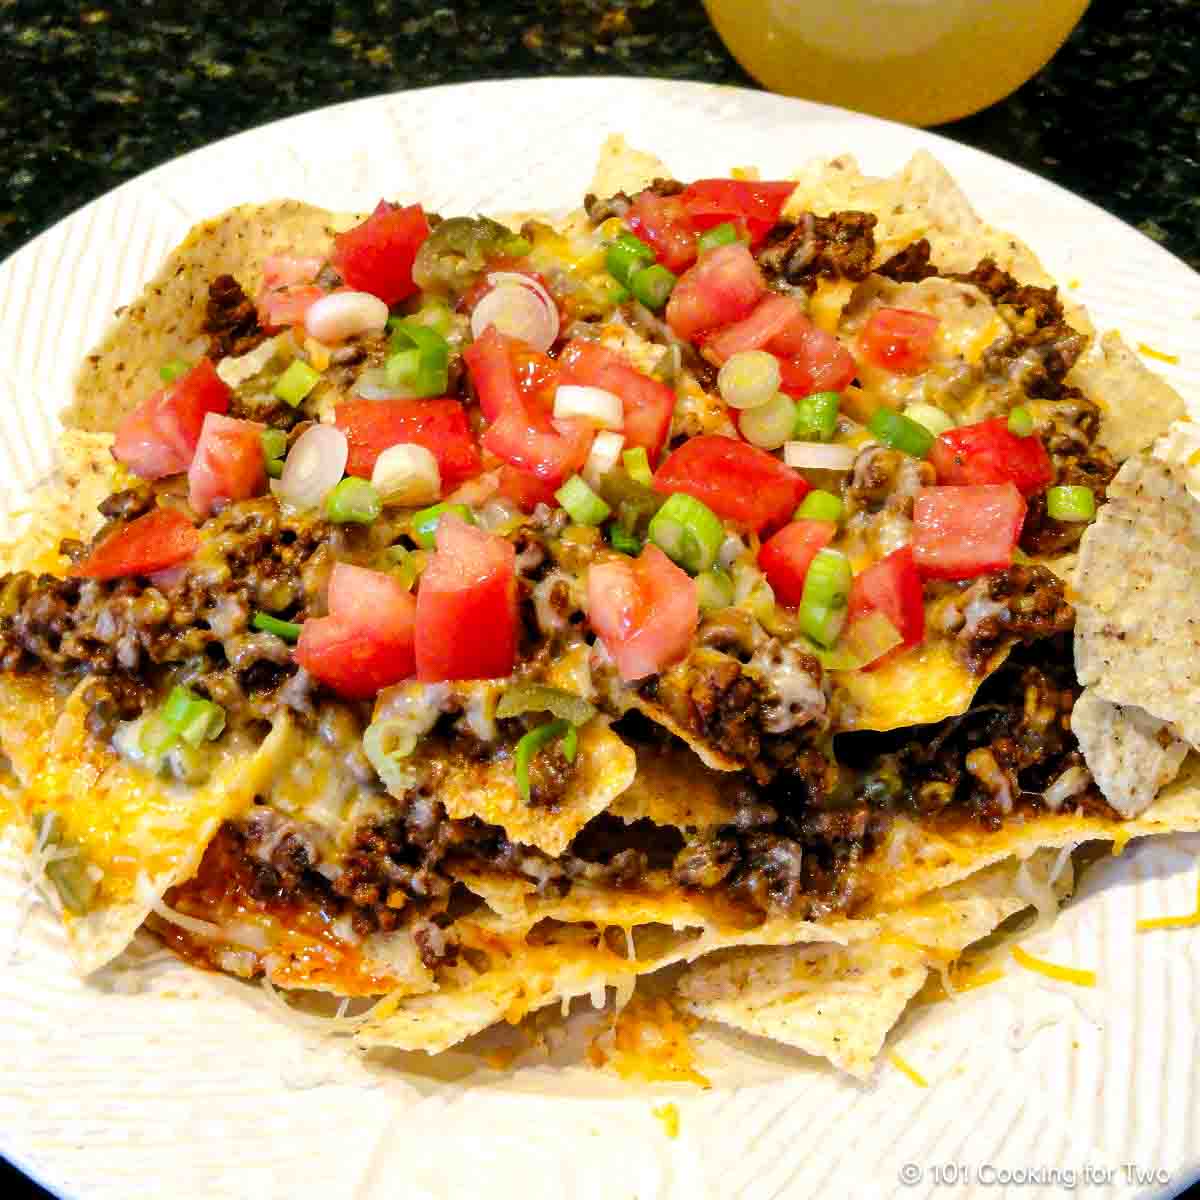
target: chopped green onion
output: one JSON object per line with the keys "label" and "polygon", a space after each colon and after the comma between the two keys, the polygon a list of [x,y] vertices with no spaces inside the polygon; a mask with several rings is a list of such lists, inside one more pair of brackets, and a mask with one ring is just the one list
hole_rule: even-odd
{"label": "chopped green onion", "polygon": [[256,612],[253,617],[251,623],[254,628],[264,632],[273,634],[288,642],[296,642],[300,636],[301,624],[280,619],[270,614],[262,612]]}
{"label": "chopped green onion", "polygon": [[364,753],[389,792],[398,797],[417,783],[417,773],[406,761],[415,750],[422,727],[414,724],[411,718],[398,717],[373,721],[364,732],[362,742]]}
{"label": "chopped green onion", "polygon": [[454,504],[442,502],[426,508],[414,513],[410,521],[412,536],[419,544],[427,549],[433,549],[436,544],[436,532],[439,521],[444,514],[451,513],[471,524],[476,524],[474,514],[468,506],[460,503]]}
{"label": "chopped green onion", "polygon": [[796,404],[784,393],[777,393],[767,404],[741,412],[738,424],[743,437],[753,445],[762,449],[773,450],[782,446],[792,438],[796,420]]}
{"label": "chopped green onion", "polygon": [[[205,699],[183,686],[175,685],[159,713],[158,719],[174,738],[181,738],[189,745],[195,747],[205,740],[213,740],[224,730],[226,718],[224,709],[210,700]],[[143,730],[142,748],[149,753],[160,753],[170,745],[162,745],[161,734],[149,735],[151,740],[163,748],[152,752],[147,744],[147,731]]]}
{"label": "chopped green onion", "polygon": [[273,394],[292,407],[296,407],[313,389],[321,378],[320,373],[299,358],[292,362],[278,379],[273,389]]}
{"label": "chopped green onion", "polygon": [[651,487],[653,480],[653,474],[649,463],[647,451],[644,447],[638,446],[622,451],[622,462],[627,473],[633,481],[645,487]]}
{"label": "chopped green onion", "polygon": [[880,406],[873,414],[868,424],[869,431],[883,444],[919,459],[927,455],[934,441],[934,435],[924,426],[904,415],[886,406]]}
{"label": "chopped green onion", "polygon": [[827,670],[858,670],[874,662],[901,644],[904,638],[880,610],[873,610],[849,625],[837,646],[831,649],[813,644],[812,651]]}
{"label": "chopped green onion", "polygon": [[175,742],[177,735],[175,731],[167,725],[159,715],[151,715],[144,721],[139,737],[139,748],[148,757],[157,757],[165,753]]}
{"label": "chopped green onion", "polygon": [[906,406],[903,413],[911,420],[922,426],[932,434],[935,438],[955,427],[955,423],[953,419],[940,409],[933,405],[922,403],[914,403]]}
{"label": "chopped green onion", "polygon": [[566,736],[572,727],[568,721],[560,719],[546,723],[528,732],[520,739],[515,748],[514,759],[517,789],[522,800],[527,804],[530,799],[530,782],[529,775],[531,762],[538,751],[548,742],[556,738]]}
{"label": "chopped green onion", "polygon": [[841,499],[828,491],[817,489],[810,492],[795,511],[793,519],[825,521],[836,523],[840,520],[843,512],[843,503]]}
{"label": "chopped green onion", "polygon": [[738,241],[738,231],[732,222],[726,222],[712,228],[701,234],[697,242],[698,255],[702,255],[709,250]]}
{"label": "chopped green onion", "polygon": [[398,326],[409,324],[418,324],[432,329],[444,338],[453,327],[453,315],[447,305],[442,301],[434,299],[425,299],[416,314],[409,318],[398,319],[390,318],[388,324],[389,331],[394,332]]}
{"label": "chopped green onion", "polygon": [[613,549],[625,554],[635,556],[641,553],[643,543],[638,537],[619,522],[615,521],[608,526],[608,540]]}
{"label": "chopped green onion", "polygon": [[748,350],[735,353],[727,360],[718,373],[718,389],[722,398],[729,406],[741,410],[755,409],[771,402],[778,393],[781,382],[781,372],[778,358],[763,350]]}
{"label": "chopped green onion", "polygon": [[555,497],[575,522],[582,525],[595,526],[600,524],[611,515],[611,507],[578,475],[572,475],[555,493]]}
{"label": "chopped green onion", "polygon": [[605,263],[608,272],[623,285],[629,286],[633,275],[641,269],[654,263],[656,257],[652,248],[647,244],[628,232],[622,232],[608,248]]}
{"label": "chopped green onion", "polygon": [[287,434],[283,430],[268,428],[261,433],[261,440],[264,456],[268,461],[274,459],[282,459],[287,451]]}
{"label": "chopped green onion", "polygon": [[510,687],[500,699],[496,707],[496,718],[505,719],[522,715],[528,712],[547,712],[556,718],[565,720],[576,726],[587,724],[597,713],[596,706],[579,696],[558,688],[536,683],[519,682]]}
{"label": "chopped green onion", "polygon": [[1064,486],[1050,487],[1046,493],[1046,512],[1052,519],[1068,522],[1081,522],[1093,520],[1096,512],[1094,491],[1086,486]]}
{"label": "chopped green onion", "polygon": [[181,358],[177,358],[164,363],[159,370],[160,379],[165,383],[169,384],[190,370],[190,364]]}
{"label": "chopped green onion", "polygon": [[411,590],[420,573],[420,563],[415,553],[400,545],[392,545],[384,553],[384,558],[392,574],[406,589]]}
{"label": "chopped green onion", "polygon": [[792,439],[803,441],[830,442],[836,432],[841,396],[839,392],[828,391],[810,394],[796,403],[796,417]]}
{"label": "chopped green onion", "polygon": [[283,473],[284,465],[283,461],[279,459],[267,459],[265,463],[265,469],[267,474],[272,478],[281,478]]}
{"label": "chopped green onion", "polygon": [[438,330],[425,323],[410,319],[396,324],[392,330],[391,348],[393,352],[384,365],[388,384],[414,397],[426,397],[442,395],[448,390],[448,369],[450,350],[447,340]]}
{"label": "chopped green onion", "polygon": [[674,561],[692,574],[707,570],[715,561],[725,537],[725,529],[719,517],[701,501],[684,493],[676,493],[671,495],[654,516],[649,525],[649,538]]}
{"label": "chopped green onion", "polygon": [[836,642],[846,617],[846,608],[836,608],[805,602],[801,604],[798,614],[801,630],[821,647],[829,648]]}
{"label": "chopped green onion", "polygon": [[709,611],[730,606],[734,599],[734,587],[732,579],[728,573],[716,566],[700,573],[696,578],[698,603],[701,610]]}
{"label": "chopped green onion", "polygon": [[378,492],[367,480],[352,476],[344,479],[334,487],[327,497],[325,504],[325,515],[331,522],[369,524],[379,516],[382,509],[382,502]]}
{"label": "chopped green onion", "polygon": [[1007,423],[1008,430],[1015,436],[1024,438],[1032,435],[1034,431],[1034,424],[1032,416],[1028,409],[1019,405],[1010,412]]}
{"label": "chopped green onion", "polygon": [[634,274],[629,281],[629,286],[635,298],[652,311],[659,311],[666,303],[677,282],[677,277],[664,266],[656,264],[641,269]]}
{"label": "chopped green onion", "polygon": [[823,548],[812,559],[805,577],[803,592],[803,603],[830,608],[844,607],[847,602],[853,575],[849,561],[841,552]]}
{"label": "chopped green onion", "polygon": [[578,726],[571,725],[563,738],[561,749],[564,757],[568,763],[573,763],[577,754],[579,741]]}

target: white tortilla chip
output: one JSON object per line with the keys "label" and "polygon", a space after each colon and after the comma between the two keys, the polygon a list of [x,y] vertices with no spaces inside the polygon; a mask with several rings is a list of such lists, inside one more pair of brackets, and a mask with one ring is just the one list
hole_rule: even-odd
{"label": "white tortilla chip", "polygon": [[1191,745],[1200,745],[1200,612],[1192,602],[1200,574],[1200,507],[1177,476],[1178,469],[1146,457],[1127,460],[1108,489],[1108,501],[1082,539],[1076,579],[1078,617],[1075,638],[1076,670],[1081,683],[1094,686],[1096,694],[1115,704],[1139,706],[1154,717],[1172,724]]}
{"label": "white tortilla chip", "polygon": [[618,192],[624,192],[631,195],[644,189],[657,178],[668,178],[672,176],[666,165],[657,156],[632,148],[621,134],[613,134],[606,138],[601,148],[595,173],[588,190],[597,197],[606,198]]}
{"label": "white tortilla chip", "polygon": [[1136,816],[1147,808],[1159,791],[1177,775],[1189,750],[1188,744],[1175,735],[1170,725],[1151,716],[1136,706],[1121,707],[1104,700],[1090,688],[1086,688],[1076,702],[1072,711],[1071,726],[1097,785],[1111,806],[1126,817]]}

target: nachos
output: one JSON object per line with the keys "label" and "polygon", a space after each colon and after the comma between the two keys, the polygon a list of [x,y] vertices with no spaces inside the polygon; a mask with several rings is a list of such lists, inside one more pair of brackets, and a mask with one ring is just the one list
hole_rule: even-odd
{"label": "nachos", "polygon": [[239,208],[195,229],[81,367],[57,474],[31,501],[23,536],[5,550],[0,592],[0,737],[33,870],[57,900],[79,970],[112,960],[144,923],[185,960],[282,989],[372,1001],[349,1025],[363,1045],[439,1051],[502,1021],[684,963],[680,1001],[698,1015],[792,1043],[862,1075],[926,975],[1066,883],[1060,847],[1200,827],[1195,778],[1195,640],[1178,593],[1200,545],[1178,397],[1060,296],[1027,247],[982,223],[938,163],[922,153],[893,179],[867,179],[848,158],[811,163],[793,181],[737,176],[685,182],[614,138],[582,208],[562,218],[444,215],[386,201],[363,217],[291,203]]}

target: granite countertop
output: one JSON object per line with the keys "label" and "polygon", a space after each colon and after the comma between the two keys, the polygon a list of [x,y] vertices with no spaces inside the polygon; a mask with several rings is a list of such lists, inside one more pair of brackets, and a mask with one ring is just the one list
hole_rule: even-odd
{"label": "granite countertop", "polygon": [[[467,80],[516,76],[621,73],[755,86],[720,43],[698,0],[465,0],[375,0],[371,5],[295,0],[274,16],[216,0],[193,0],[181,18],[157,3],[72,2],[49,6],[34,0],[0,0],[0,59],[8,76],[0,107],[0,258],[79,205],[168,158],[251,126],[330,103],[386,91]],[[1046,176],[1116,213],[1200,269],[1200,84],[1192,67],[1200,60],[1200,6],[1193,0],[1168,0],[1139,4],[1097,0],[1053,62],[1007,101],[939,130]]]}

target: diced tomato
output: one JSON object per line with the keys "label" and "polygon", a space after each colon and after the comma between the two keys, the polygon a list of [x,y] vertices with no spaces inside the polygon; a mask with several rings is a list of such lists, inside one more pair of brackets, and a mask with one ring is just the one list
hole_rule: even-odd
{"label": "diced tomato", "polygon": [[789,359],[780,359],[781,391],[797,398],[824,391],[843,391],[854,379],[857,373],[855,361],[847,350],[831,336],[814,327],[814,332],[836,344],[823,343],[814,337],[811,354]]}
{"label": "diced tomato", "polygon": [[801,603],[805,578],[812,560],[818,552],[830,543],[836,531],[836,523],[803,519],[788,523],[761,546],[757,560],[780,603],[788,607],[796,607]]}
{"label": "diced tomato", "polygon": [[1011,566],[1014,547],[1019,537],[1025,513],[1025,502],[1015,485],[999,484],[920,488],[914,504],[912,545],[914,562],[924,578],[966,579]]}
{"label": "diced tomato", "polygon": [[666,315],[671,328],[681,337],[691,340],[703,332],[740,321],[750,314],[767,289],[760,270],[749,249],[740,242],[719,247],[707,253],[679,279],[667,304]]}
{"label": "diced tomato", "polygon": [[371,401],[351,401],[335,406],[335,425],[346,435],[349,450],[346,473],[369,479],[379,456],[386,448],[402,443],[412,443],[428,449],[438,461],[442,487],[446,491],[479,474],[481,467],[480,454],[462,403],[449,398],[412,400],[402,399]]}
{"label": "diced tomato", "polygon": [[810,325],[799,304],[794,298],[775,294],[769,294],[761,300],[750,314],[742,320],[714,331],[703,339],[703,355],[719,367],[736,353],[763,348],[777,349],[775,342],[778,338],[790,345],[791,341],[786,334],[797,321]]}
{"label": "diced tomato", "polygon": [[679,196],[661,197],[647,189],[636,196],[624,221],[631,230],[654,249],[658,262],[677,273],[685,269],[696,257],[697,233]]}
{"label": "diced tomato", "polygon": [[686,655],[700,617],[696,581],[674,563],[656,546],[648,543],[637,560],[617,559],[595,564],[588,570],[588,613],[591,624],[613,658],[623,679],[633,681],[662,671]]}
{"label": "diced tomato", "polygon": [[261,440],[264,424],[212,413],[206,416],[195,455],[188,471],[189,503],[198,516],[207,517],[220,503],[247,499],[266,490],[265,456]]}
{"label": "diced tomato", "polygon": [[662,382],[644,374],[618,352],[594,342],[574,339],[564,349],[559,360],[562,367],[561,382],[601,388],[620,397],[623,405],[624,433],[627,447],[644,447],[652,464],[656,462],[668,437],[676,399],[674,390]]}
{"label": "diced tomato", "polygon": [[515,503],[523,512],[530,513],[542,502],[553,507],[557,504],[555,493],[559,485],[553,482],[547,482],[503,463],[499,470],[499,494]]}
{"label": "diced tomato", "polygon": [[271,291],[294,285],[311,283],[315,280],[323,265],[323,259],[315,257],[299,257],[283,255],[272,255],[264,260],[262,270],[262,286],[264,290]]}
{"label": "diced tomato", "polygon": [[369,699],[383,689],[412,676],[415,665],[414,634],[417,601],[397,580],[385,573],[340,562],[334,564],[328,587],[329,616],[304,621],[294,654],[297,661],[307,672],[347,699]]}
{"label": "diced tomato", "polygon": [[262,290],[257,301],[257,309],[260,322],[265,329],[274,329],[303,325],[309,307],[329,293],[316,285],[304,284],[284,287],[275,290]]}
{"label": "diced tomato", "polygon": [[690,439],[670,454],[655,474],[653,489],[662,493],[684,492],[704,502],[719,516],[742,523],[757,531],[780,526],[788,520],[811,486],[800,474],[770,454],[745,442],[717,435],[702,435]]}
{"label": "diced tomato", "polygon": [[463,354],[484,415],[491,422],[483,437],[483,446],[502,461],[545,482],[557,484],[583,466],[595,432],[587,421],[576,419],[553,421],[548,403],[557,380],[557,365],[522,343],[489,327]]}
{"label": "diced tomato", "polygon": [[781,182],[723,179],[704,179],[690,184],[679,197],[693,225],[702,230],[730,222],[746,230],[753,246],[757,246],[778,222],[781,210],[796,187],[794,182]]}
{"label": "diced tomato", "polygon": [[883,308],[872,314],[860,336],[860,342],[864,353],[871,362],[896,373],[907,374],[918,373],[927,364],[939,324],[938,318],[924,312],[895,308]]}
{"label": "diced tomato", "polygon": [[929,457],[937,472],[938,482],[945,485],[984,484],[1012,482],[1023,495],[1029,496],[1041,490],[1054,479],[1054,470],[1041,439],[1036,436],[1020,437],[1010,432],[1004,418],[990,420],[946,431],[934,441]]}
{"label": "diced tomato", "polygon": [[416,615],[416,659],[418,679],[427,681],[497,678],[511,674],[515,663],[517,640],[517,602],[514,548],[509,541],[474,527],[450,513],[439,520],[436,535],[436,551],[420,579]]}
{"label": "diced tomato", "polygon": [[186,470],[192,460],[206,415],[227,412],[232,391],[218,376],[212,360],[205,358],[169,386],[153,393],[126,417],[118,427],[112,449],[113,456],[134,474],[146,479],[155,479]]}
{"label": "diced tomato", "polygon": [[903,546],[854,577],[848,602],[847,625],[851,624],[874,611],[881,612],[897,630],[903,640],[892,652],[900,652],[924,641],[925,613],[921,578],[915,565],[911,546]]}
{"label": "diced tomato", "polygon": [[157,508],[117,530],[102,540],[83,561],[75,565],[70,575],[105,580],[136,575],[149,575],[184,562],[194,556],[200,546],[200,536],[188,518],[177,509]]}
{"label": "diced tomato", "polygon": [[331,262],[349,288],[368,292],[378,297],[390,306],[414,294],[418,289],[412,277],[412,267],[418,250],[430,232],[428,221],[420,204],[400,207],[381,201],[367,221],[335,237]]}

